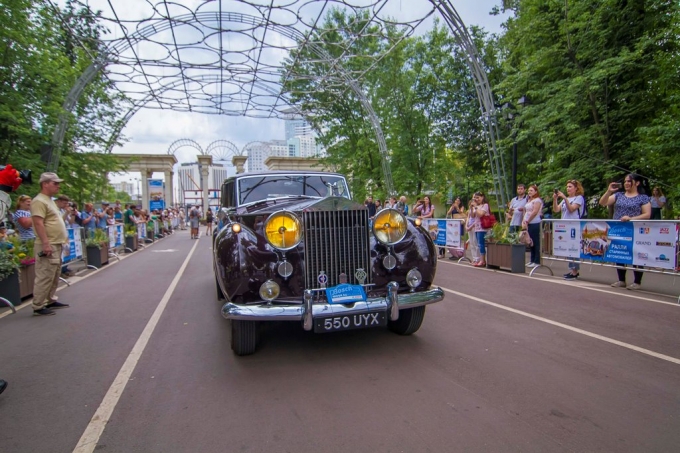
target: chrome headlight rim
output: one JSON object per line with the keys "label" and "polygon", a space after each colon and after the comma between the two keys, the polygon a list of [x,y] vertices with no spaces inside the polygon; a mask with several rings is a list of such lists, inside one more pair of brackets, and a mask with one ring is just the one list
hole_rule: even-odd
{"label": "chrome headlight rim", "polygon": [[[390,208],[381,210],[377,213],[374,219],[372,226],[372,231],[374,236],[380,243],[385,245],[390,246],[397,244],[405,238],[408,231],[408,222],[407,218],[403,213],[398,210]],[[385,225],[379,222],[379,218],[386,215],[394,215],[398,217],[398,221],[403,227],[403,234],[399,237],[394,240],[389,241],[385,241],[381,239],[382,233],[377,233],[376,228]]]}
{"label": "chrome headlight rim", "polygon": [[[303,238],[303,234],[302,221],[300,217],[292,211],[285,210],[281,210],[273,213],[266,219],[263,226],[264,236],[267,243],[272,247],[278,250],[285,251],[291,250],[296,247],[302,242]],[[275,220],[282,215],[286,216],[290,218],[297,224],[298,228],[298,235],[297,239],[293,245],[282,247],[272,242],[267,234],[267,229],[270,222]]]}

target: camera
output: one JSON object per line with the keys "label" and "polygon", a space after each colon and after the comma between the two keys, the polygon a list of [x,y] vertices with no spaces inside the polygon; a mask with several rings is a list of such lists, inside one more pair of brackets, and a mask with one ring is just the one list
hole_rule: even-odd
{"label": "camera", "polygon": [[559,191],[559,189],[555,188],[554,190],[554,194],[557,195]]}
{"label": "camera", "polygon": [[44,251],[40,251],[38,254],[38,257],[43,257],[47,256],[45,252]]}

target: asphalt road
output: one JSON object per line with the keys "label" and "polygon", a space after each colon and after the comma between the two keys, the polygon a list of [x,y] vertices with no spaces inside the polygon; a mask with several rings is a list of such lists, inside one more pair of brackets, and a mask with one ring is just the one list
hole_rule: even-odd
{"label": "asphalt road", "polygon": [[440,261],[437,283],[447,291],[445,301],[428,307],[422,328],[411,337],[400,337],[385,330],[365,330],[322,335],[304,332],[296,323],[272,324],[265,329],[256,355],[238,358],[230,352],[228,322],[220,316],[210,258],[210,239],[191,240],[184,230],[60,290],[60,299],[72,305],[51,317],[33,317],[28,307],[12,315],[0,311],[0,376],[11,383],[0,399],[0,453],[9,452],[372,452],[559,452],[564,451],[677,452],[680,439],[680,308],[674,297],[611,288],[595,281],[567,282],[557,278],[519,276]]}

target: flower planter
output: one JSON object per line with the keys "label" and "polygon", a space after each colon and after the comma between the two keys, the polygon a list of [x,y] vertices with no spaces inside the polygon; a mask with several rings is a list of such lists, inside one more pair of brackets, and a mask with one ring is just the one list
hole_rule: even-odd
{"label": "flower planter", "polygon": [[487,267],[492,268],[498,268],[510,270],[511,273],[525,273],[525,244],[486,243],[486,257]]}
{"label": "flower planter", "polygon": [[125,244],[126,252],[129,252],[129,250],[136,251],[138,247],[138,237],[136,236],[126,236],[125,239]]}
{"label": "flower planter", "polygon": [[[12,274],[0,281],[0,296],[10,301],[13,305],[18,306],[21,302],[21,297],[19,276],[19,272],[15,269]],[[0,306],[4,306],[4,304],[0,303]]]}
{"label": "flower planter", "polygon": [[108,263],[108,246],[105,245],[100,248],[92,246],[86,247],[87,255],[87,264],[95,267],[99,268]]}
{"label": "flower planter", "polygon": [[20,294],[21,300],[33,294],[34,283],[35,279],[35,264],[29,264],[31,265],[20,266]]}

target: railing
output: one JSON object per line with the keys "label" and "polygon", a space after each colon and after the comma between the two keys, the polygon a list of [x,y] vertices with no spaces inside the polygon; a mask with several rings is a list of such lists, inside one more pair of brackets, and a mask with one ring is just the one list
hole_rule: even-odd
{"label": "railing", "polygon": [[[680,276],[680,245],[679,241],[680,221],[662,220],[617,221],[604,219],[573,220],[543,219],[541,226],[541,260],[570,262],[621,269],[630,269],[641,272]],[[550,268],[542,265],[531,270],[530,276],[538,269],[546,267],[552,272]]]}

